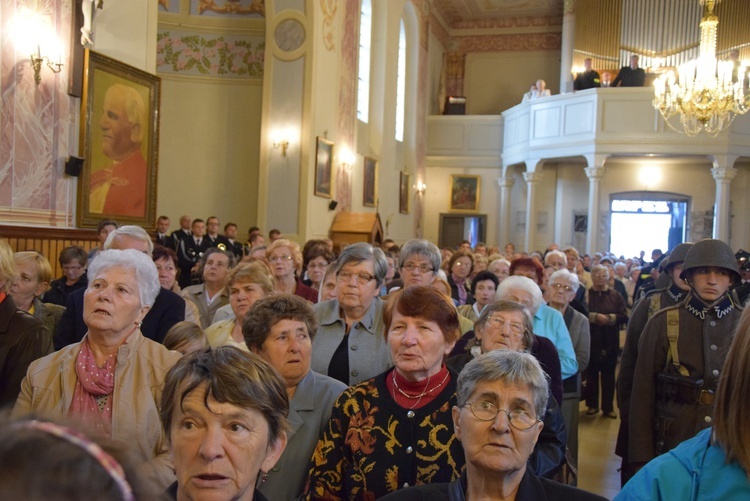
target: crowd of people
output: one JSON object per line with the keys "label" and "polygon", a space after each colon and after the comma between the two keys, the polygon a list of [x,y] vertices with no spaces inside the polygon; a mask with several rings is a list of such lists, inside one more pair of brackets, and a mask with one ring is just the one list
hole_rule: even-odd
{"label": "crowd of people", "polygon": [[743,393],[750,384],[750,315],[742,309],[750,296],[750,256],[713,239],[678,245],[666,255],[655,249],[649,261],[607,253],[581,254],[571,246],[530,253],[465,241],[449,250],[425,241],[337,244],[325,238],[298,244],[272,229],[266,240],[257,227],[250,228],[247,244],[238,241],[236,224],[228,223],[220,236],[218,218],[180,218],[180,228],[169,234],[169,218],[161,216],[155,234],[104,219],[99,226],[100,244],[91,251],[68,246],[57,257],[64,276],[53,281],[49,258],[33,251],[14,252],[0,239],[0,404],[6,411],[0,431],[0,498],[113,499],[413,499],[602,499],[577,488],[578,432],[581,415],[621,420],[615,452],[622,458],[622,499],[660,499],[680,491],[679,499],[700,499],[703,492],[725,496],[750,495],[750,443]]}

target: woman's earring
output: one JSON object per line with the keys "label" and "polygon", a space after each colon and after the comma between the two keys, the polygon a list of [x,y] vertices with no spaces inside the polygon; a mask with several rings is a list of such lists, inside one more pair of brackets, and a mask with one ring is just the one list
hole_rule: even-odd
{"label": "woman's earring", "polygon": [[269,473],[267,472],[262,472],[261,479],[261,483],[266,483],[269,477]]}

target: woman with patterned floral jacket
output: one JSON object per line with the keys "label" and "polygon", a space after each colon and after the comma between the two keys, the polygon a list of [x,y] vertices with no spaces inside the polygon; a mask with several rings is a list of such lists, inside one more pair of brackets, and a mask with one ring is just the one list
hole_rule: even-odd
{"label": "woman with patterned floral jacket", "polygon": [[456,402],[456,374],[446,367],[443,360],[453,347],[460,334],[457,311],[449,299],[430,287],[416,286],[395,292],[384,309],[386,337],[395,367],[371,379],[351,387],[340,396],[334,406],[331,418],[316,447],[306,489],[306,499],[376,499],[390,492],[413,485],[452,481],[460,476],[465,462],[461,445],[454,435],[451,411]]}

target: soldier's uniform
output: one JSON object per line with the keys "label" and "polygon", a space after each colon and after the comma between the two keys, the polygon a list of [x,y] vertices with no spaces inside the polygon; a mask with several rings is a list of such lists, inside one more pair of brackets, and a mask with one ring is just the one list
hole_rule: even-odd
{"label": "soldier's uniform", "polygon": [[[708,305],[692,291],[681,303],[661,310],[648,321],[639,340],[629,410],[629,440],[628,457],[631,464],[642,464],[667,451],[711,425],[714,393],[742,310],[733,300],[728,291],[714,303]],[[686,255],[681,279],[700,267],[716,267],[729,270],[735,280],[740,277],[730,248],[722,242],[708,239],[695,244]]]}
{"label": "soldier's uniform", "polygon": [[[676,285],[671,279],[668,287],[651,291],[643,300],[638,302],[633,310],[628,324],[626,337],[621,359],[620,369],[617,380],[617,401],[621,419],[618,434],[615,453],[623,458],[621,470],[621,481],[623,486],[631,476],[628,467],[628,440],[629,410],[633,379],[638,352],[638,343],[647,322],[655,313],[664,308],[672,306],[681,302],[685,299],[688,293]],[[687,253],[693,244],[689,243],[682,243],[675,247],[665,261],[665,272],[663,276],[671,277],[673,267],[683,262]]]}

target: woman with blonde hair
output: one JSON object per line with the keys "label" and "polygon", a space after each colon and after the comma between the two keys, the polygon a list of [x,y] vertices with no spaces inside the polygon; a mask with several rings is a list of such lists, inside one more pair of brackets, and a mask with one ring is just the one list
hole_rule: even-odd
{"label": "woman with blonde hair", "polygon": [[244,351],[248,351],[242,332],[242,325],[245,315],[256,301],[275,293],[272,276],[266,265],[260,262],[241,263],[229,272],[227,283],[227,289],[233,317],[228,319],[215,322],[205,329],[207,339],[210,346],[215,347],[226,345],[236,346]]}
{"label": "woman with blonde hair", "polygon": [[295,294],[313,303],[317,303],[318,297],[317,291],[311,287],[306,286],[300,278],[302,270],[303,258],[302,253],[298,244],[287,239],[277,239],[267,247],[265,255],[269,262],[269,266],[273,275],[274,285],[275,292]]}
{"label": "woman with blonde hair", "polygon": [[14,253],[15,266],[18,273],[17,277],[10,288],[10,294],[13,298],[18,308],[29,313],[41,321],[53,335],[65,309],[64,306],[48,303],[44,303],[39,299],[49,287],[49,283],[52,279],[52,268],[47,258],[35,251],[24,251]]}
{"label": "woman with blonde hair", "polygon": [[750,499],[750,400],[746,397],[750,392],[750,309],[745,309],[740,318],[735,335],[722,370],[714,403],[713,428],[705,429],[668,452],[647,463],[624,487],[616,499],[680,499],[684,500],[711,499]]}
{"label": "woman with blonde hair", "polygon": [[38,358],[53,352],[52,336],[48,329],[38,320],[25,312],[18,309],[13,297],[9,292],[17,277],[17,271],[14,264],[13,250],[5,240],[0,240],[0,401],[0,408],[15,401],[18,395],[21,384],[29,364]]}

